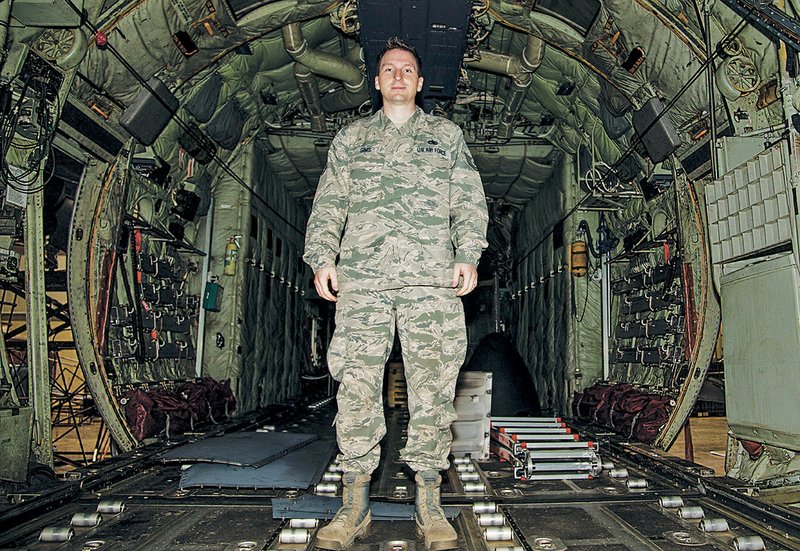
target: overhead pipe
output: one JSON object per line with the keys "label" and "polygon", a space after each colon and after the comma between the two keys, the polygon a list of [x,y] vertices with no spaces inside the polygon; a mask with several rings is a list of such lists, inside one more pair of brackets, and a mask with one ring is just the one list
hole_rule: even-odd
{"label": "overhead pipe", "polygon": [[319,96],[319,88],[317,79],[307,66],[295,61],[294,68],[294,76],[297,83],[300,94],[307,106],[311,119],[311,130],[318,132],[325,132],[327,129],[325,115],[320,105]]}
{"label": "overhead pipe", "polygon": [[513,122],[520,110],[526,94],[533,80],[533,74],[540,66],[544,56],[545,48],[543,40],[530,34],[521,55],[509,55],[486,51],[479,51],[476,59],[468,61],[464,64],[469,68],[489,72],[510,77],[512,81],[510,90],[505,102],[505,107],[501,114],[498,126],[497,137],[501,139],[508,139],[512,137],[514,128]]}
{"label": "overhead pipe", "polygon": [[[369,86],[365,85],[363,88],[356,92],[351,92],[345,87],[329,93],[322,98],[322,104],[323,110],[327,113],[333,113],[358,107],[370,99]],[[346,59],[355,66],[360,68],[365,64],[363,48],[359,46],[349,49],[346,55]]]}
{"label": "overhead pipe", "polygon": [[346,87],[327,94],[321,100],[322,109],[327,113],[333,113],[358,107],[370,98],[366,85],[363,89],[357,92],[351,92]]}
{"label": "overhead pipe", "polygon": [[[295,61],[293,68],[294,76],[301,96],[309,112],[311,119],[311,130],[318,132],[325,132],[327,128],[325,117],[319,101],[319,86],[316,78],[311,69],[296,59],[292,52],[307,44],[300,33],[298,23],[298,29],[297,33],[291,34],[284,28],[283,36],[284,40],[284,46],[287,52]],[[296,45],[296,39],[299,35],[301,42]],[[294,47],[290,52],[290,40]]]}
{"label": "overhead pipe", "polygon": [[[296,22],[285,25],[282,29],[282,35],[285,49],[291,58],[308,69],[311,73],[334,80],[342,82],[344,89],[338,92],[328,94],[321,100],[320,104],[322,112],[334,112],[358,106],[369,97],[366,78],[358,67],[354,63],[332,54],[312,49],[303,36],[300,24]],[[319,94],[314,95],[313,101],[319,102]],[[307,104],[311,108],[306,97],[303,97]]]}

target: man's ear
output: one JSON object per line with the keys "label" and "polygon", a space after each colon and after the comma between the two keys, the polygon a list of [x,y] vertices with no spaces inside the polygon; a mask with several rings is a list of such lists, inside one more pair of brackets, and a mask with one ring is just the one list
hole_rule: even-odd
{"label": "man's ear", "polygon": [[377,76],[375,76],[374,83],[375,89],[379,91],[380,89],[379,81],[379,77]]}
{"label": "man's ear", "polygon": [[418,81],[417,92],[419,92],[422,90],[423,86],[423,77],[419,77]]}

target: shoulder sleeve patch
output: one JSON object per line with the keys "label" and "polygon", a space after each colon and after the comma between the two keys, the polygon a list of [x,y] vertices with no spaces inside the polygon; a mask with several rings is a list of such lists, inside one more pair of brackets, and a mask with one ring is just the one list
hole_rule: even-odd
{"label": "shoulder sleeve patch", "polygon": [[472,155],[468,147],[464,143],[463,148],[463,153],[467,163],[469,167],[473,170],[478,170],[476,164]]}

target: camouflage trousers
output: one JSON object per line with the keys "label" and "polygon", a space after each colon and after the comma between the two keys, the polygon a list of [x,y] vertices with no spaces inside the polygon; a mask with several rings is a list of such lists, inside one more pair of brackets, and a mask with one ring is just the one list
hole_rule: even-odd
{"label": "camouflage trousers", "polygon": [[380,457],[380,442],[386,432],[383,407],[384,367],[392,348],[396,329],[400,337],[408,392],[408,405],[410,417],[407,441],[400,458],[416,471],[446,469],[449,464],[447,459],[452,439],[450,426],[456,417],[453,403],[457,376],[465,357],[467,343],[463,306],[453,289],[422,286],[413,286],[392,290],[341,290],[336,307],[336,327],[328,353],[328,362],[332,377],[341,383],[337,394],[338,412],[336,420],[336,431],[343,471],[370,473],[377,468]]}

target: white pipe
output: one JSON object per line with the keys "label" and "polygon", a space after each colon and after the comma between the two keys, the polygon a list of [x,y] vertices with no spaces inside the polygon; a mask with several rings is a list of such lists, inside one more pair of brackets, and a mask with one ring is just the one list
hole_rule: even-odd
{"label": "white pipe", "polygon": [[200,299],[201,303],[198,324],[198,331],[196,345],[196,356],[195,373],[196,377],[201,377],[204,354],[206,311],[202,304],[202,299],[210,271],[212,253],[211,249],[212,245],[213,223],[215,202],[212,194],[212,196],[206,218],[205,239],[205,245],[206,255],[203,263],[202,284],[200,295]]}

